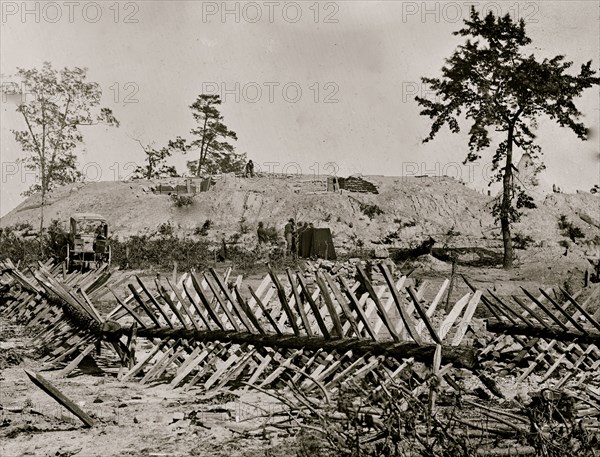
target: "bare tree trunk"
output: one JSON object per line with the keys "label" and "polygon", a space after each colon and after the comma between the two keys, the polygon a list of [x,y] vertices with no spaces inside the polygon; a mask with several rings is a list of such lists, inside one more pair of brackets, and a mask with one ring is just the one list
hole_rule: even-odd
{"label": "bare tree trunk", "polygon": [[208,121],[208,117],[209,116],[205,115],[203,128],[202,131],[202,139],[200,149],[200,156],[198,161],[197,174],[196,172],[197,177],[200,177],[201,173],[201,169],[203,161],[204,149],[206,141],[206,137],[207,133],[206,133]]}
{"label": "bare tree trunk", "polygon": [[46,194],[44,178],[42,177],[41,200],[41,209],[40,220],[39,239],[40,257],[40,261],[43,254],[44,246],[43,235],[44,217],[45,195]]}
{"label": "bare tree trunk", "polygon": [[202,168],[204,152],[203,153],[204,145],[204,138],[200,149],[200,154],[198,162],[198,164],[196,172],[196,176],[199,177],[201,176],[201,168]]}
{"label": "bare tree trunk", "polygon": [[200,158],[198,164],[197,172],[197,176],[200,177],[203,164],[204,163],[205,153],[201,153]]}
{"label": "bare tree trunk", "polygon": [[512,196],[512,152],[514,125],[509,126],[506,154],[506,160],[503,181],[503,192],[501,205],[500,218],[504,250],[503,265],[503,269],[510,270],[513,266],[513,252],[510,227],[510,212]]}
{"label": "bare tree trunk", "polygon": [[152,179],[153,169],[153,161],[151,155],[152,151],[150,150],[147,151],[145,150],[146,153],[148,158],[148,172],[146,177],[149,181],[150,180]]}

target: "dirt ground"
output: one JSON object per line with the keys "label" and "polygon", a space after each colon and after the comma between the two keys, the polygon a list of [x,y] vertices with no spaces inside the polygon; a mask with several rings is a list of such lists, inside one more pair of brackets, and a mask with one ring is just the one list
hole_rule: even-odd
{"label": "dirt ground", "polygon": [[[27,347],[28,340],[35,335],[34,331],[0,321],[6,339],[0,342],[0,457],[34,456],[47,457],[107,457],[136,456],[263,457],[322,456],[308,452],[315,437],[296,428],[291,432],[280,429],[274,425],[283,416],[277,416],[285,407],[272,397],[252,391],[226,391],[205,393],[200,389],[170,389],[167,384],[158,380],[144,387],[137,382],[120,382],[114,368],[108,369],[109,361],[99,358],[99,366],[83,363],[68,378],[59,379],[56,371],[41,371],[41,365]],[[87,428],[72,414],[49,397],[26,377],[25,369],[40,373],[95,420],[95,427]],[[497,380],[497,384],[504,394],[507,401],[515,397],[526,399],[528,394],[543,387],[539,375],[533,375],[526,381],[516,385],[515,377],[507,376]]]}
{"label": "dirt ground", "polygon": [[256,392],[212,393],[208,396],[198,388],[186,391],[169,389],[168,385],[159,381],[144,387],[137,382],[119,382],[113,370],[101,370],[84,367],[73,372],[73,376],[57,380],[56,373],[48,370],[40,373],[77,404],[97,422],[93,428],[85,428],[79,420],[32,383],[25,374],[24,369],[39,372],[40,362],[28,357],[33,355],[26,346],[32,332],[3,321],[0,325],[3,335],[13,335],[0,343],[0,457],[35,456],[78,456],[82,457],[135,456],[208,456],[213,457],[263,455],[275,456],[294,451],[295,440],[268,425],[271,420],[263,415],[280,411],[282,407],[275,399]]}
{"label": "dirt ground", "polygon": [[[40,329],[23,327],[0,319],[0,457],[33,456],[79,456],[83,457],[118,456],[295,456],[300,450],[301,440],[271,425],[276,419],[268,416],[284,409],[275,399],[255,391],[217,392],[206,393],[200,388],[174,390],[159,380],[143,387],[139,382],[122,382],[117,379],[117,360],[97,357],[98,363],[84,363],[67,378],[57,378],[57,371],[44,371],[33,350],[28,347],[28,342]],[[494,290],[503,297],[518,292],[520,285],[533,290],[546,285],[542,279],[553,281],[556,277],[545,278],[539,274],[548,270],[547,263],[541,264],[534,259],[509,273],[499,268],[460,267],[458,272],[469,277],[480,287]],[[32,383],[26,375],[24,369],[40,373],[96,420],[96,425],[89,429]],[[402,272],[411,270],[410,277],[431,282],[425,295],[434,296],[443,280],[449,276],[449,264],[427,257],[403,266]],[[500,379],[499,385],[509,398],[527,392],[527,385],[516,386],[513,378]],[[458,278],[452,296],[453,302],[469,290],[466,284]],[[256,286],[265,275],[259,271],[243,280]],[[138,345],[138,354],[142,355],[150,346],[141,341]],[[107,302],[101,312],[108,312],[112,306]],[[536,383],[534,376],[527,381]]]}

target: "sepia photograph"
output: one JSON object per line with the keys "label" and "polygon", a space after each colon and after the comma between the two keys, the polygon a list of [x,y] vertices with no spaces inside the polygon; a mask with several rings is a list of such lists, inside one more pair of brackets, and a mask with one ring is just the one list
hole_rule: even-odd
{"label": "sepia photograph", "polygon": [[0,457],[476,457],[481,456],[600,457],[600,0],[279,0],[257,1],[147,0],[0,0]]}

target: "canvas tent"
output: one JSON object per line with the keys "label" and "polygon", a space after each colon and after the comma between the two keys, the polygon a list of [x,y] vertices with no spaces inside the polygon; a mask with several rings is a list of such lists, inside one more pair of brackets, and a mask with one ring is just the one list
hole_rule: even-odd
{"label": "canvas tent", "polygon": [[331,233],[330,228],[309,228],[299,234],[298,247],[298,253],[300,258],[320,258],[328,260],[336,260],[336,256]]}

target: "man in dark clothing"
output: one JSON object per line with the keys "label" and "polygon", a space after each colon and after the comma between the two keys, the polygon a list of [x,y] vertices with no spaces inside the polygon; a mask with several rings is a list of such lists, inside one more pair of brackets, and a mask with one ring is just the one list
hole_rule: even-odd
{"label": "man in dark clothing", "polygon": [[249,160],[249,161],[246,165],[245,173],[246,177],[253,177],[254,169],[254,165],[252,160]]}
{"label": "man in dark clothing", "polygon": [[263,222],[259,222],[257,230],[258,244],[266,244],[268,240],[268,238],[266,230],[265,230]]}
{"label": "man in dark clothing", "polygon": [[287,254],[295,253],[295,223],[292,217],[285,226],[284,230],[284,234],[286,241],[286,250]]}

